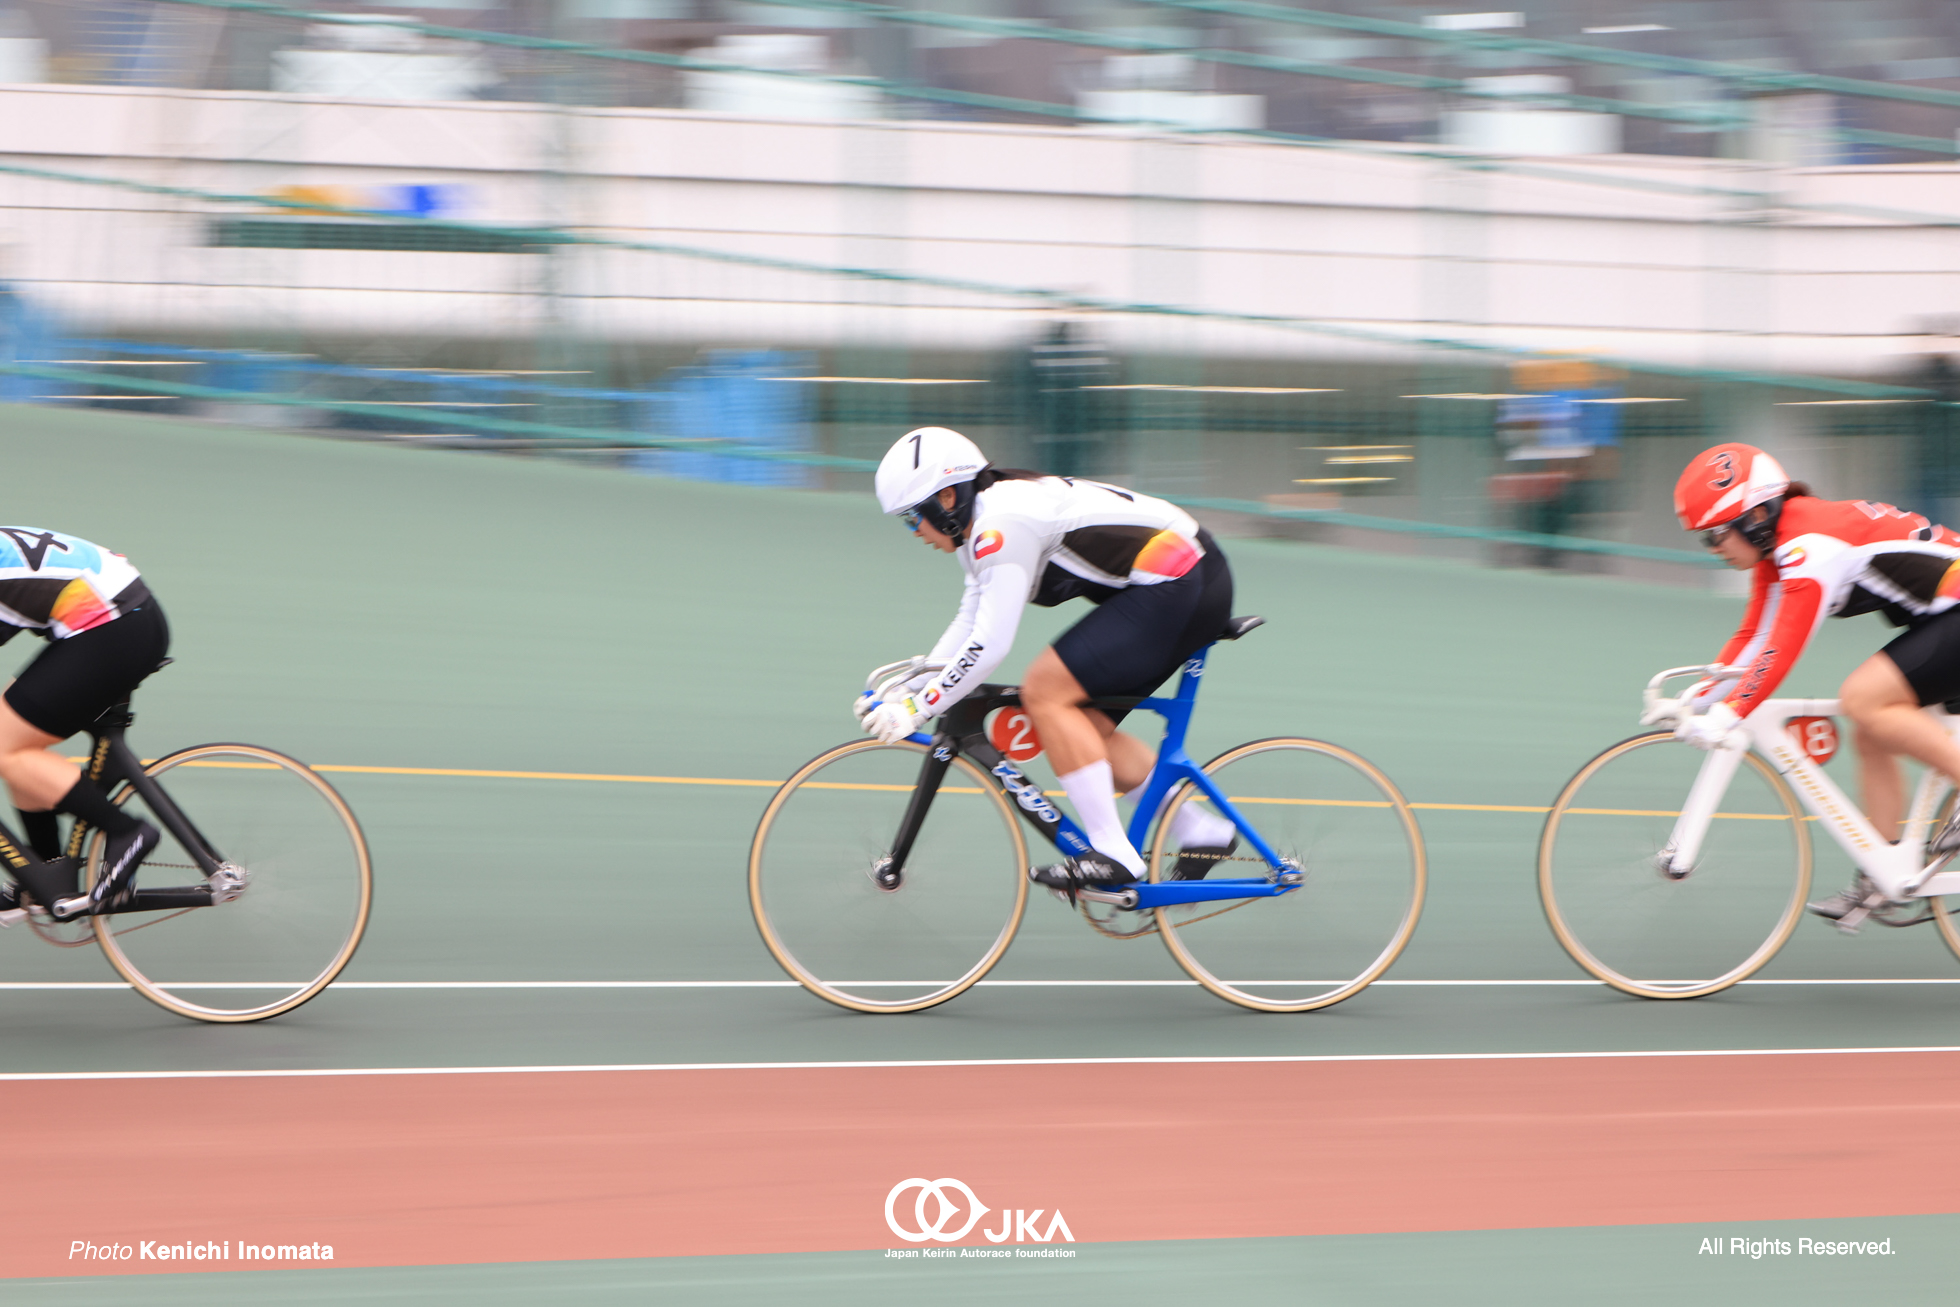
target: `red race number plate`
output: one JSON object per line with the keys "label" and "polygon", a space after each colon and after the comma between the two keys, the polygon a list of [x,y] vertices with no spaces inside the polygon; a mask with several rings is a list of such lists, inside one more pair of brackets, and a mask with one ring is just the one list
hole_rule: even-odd
{"label": "red race number plate", "polygon": [[1829,762],[1839,747],[1839,738],[1834,719],[1830,717],[1809,716],[1792,718],[1788,724],[1788,728],[1807,757],[1820,765]]}
{"label": "red race number plate", "polygon": [[1028,762],[1042,753],[1042,746],[1032,722],[1025,710],[1018,708],[1008,708],[996,713],[992,720],[989,731],[989,740],[1005,757],[1016,762]]}

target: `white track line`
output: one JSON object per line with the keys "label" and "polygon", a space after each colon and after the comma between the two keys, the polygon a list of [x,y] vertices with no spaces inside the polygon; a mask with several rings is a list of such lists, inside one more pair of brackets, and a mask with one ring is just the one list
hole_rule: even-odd
{"label": "white track line", "polygon": [[[532,981],[342,981],[333,983],[332,990],[575,990],[800,988],[799,981],[785,980],[693,981],[627,980]],[[1384,979],[1373,982],[1373,987],[1603,987],[1605,982],[1589,979]],[[1927,986],[1960,985],[1960,977],[1944,978],[1817,978],[1749,979],[1738,983],[1743,986]],[[1089,979],[1085,980],[981,980],[979,987],[1194,987],[1198,982],[1186,979],[1121,980]],[[125,982],[0,982],[0,991],[127,991],[132,987]],[[171,982],[161,986],[167,989],[299,989],[299,982]],[[837,982],[859,988],[923,986],[946,983],[939,981]],[[1231,982],[1236,983],[1328,985],[1344,983],[1330,980]]]}
{"label": "white track line", "polygon": [[963,1068],[1034,1066],[1283,1064],[1569,1060],[1903,1054],[1960,1053],[1960,1046],[1912,1046],[1896,1047],[1524,1052],[1418,1053],[1247,1056],[1171,1056],[844,1061],[494,1066],[65,1072],[0,1073],[0,1082],[273,1078],[376,1077],[420,1075],[486,1075],[637,1072]]}

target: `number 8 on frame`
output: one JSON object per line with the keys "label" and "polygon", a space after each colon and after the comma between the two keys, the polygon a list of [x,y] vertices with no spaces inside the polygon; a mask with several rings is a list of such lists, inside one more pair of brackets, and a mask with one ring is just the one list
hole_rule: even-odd
{"label": "number 8 on frame", "polygon": [[1838,749],[1839,739],[1834,718],[1822,716],[1806,716],[1789,719],[1788,728],[1806,755],[1819,765],[1828,763]]}

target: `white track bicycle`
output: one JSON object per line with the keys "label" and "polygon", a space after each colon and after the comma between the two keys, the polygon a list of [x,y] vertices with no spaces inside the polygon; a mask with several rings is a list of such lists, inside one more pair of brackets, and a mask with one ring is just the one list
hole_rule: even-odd
{"label": "white track bicycle", "polygon": [[[1539,845],[1538,880],[1542,904],[1557,940],[1585,971],[1623,992],[1650,998],[1694,998],[1730,987],[1761,969],[1787,940],[1803,914],[1813,872],[1809,828],[1816,821],[1841,846],[1875,891],[1838,924],[1851,931],[1868,919],[1896,927],[1932,920],[1950,948],[1960,955],[1960,901],[1950,907],[1942,896],[1960,896],[1960,870],[1947,857],[1928,861],[1925,845],[1952,807],[1954,787],[1930,768],[1917,785],[1900,842],[1889,844],[1821,767],[1836,747],[1836,699],[1771,699],[1744,720],[1729,743],[1706,752],[1674,739],[1673,728],[1692,711],[1686,696],[1665,698],[1662,685],[1683,676],[1729,677],[1740,670],[1718,666],[1675,667],[1652,677],[1643,694],[1642,724],[1664,728],[1619,742],[1586,763],[1564,787],[1549,812]],[[1925,710],[1960,735],[1960,719],[1934,706]]]}

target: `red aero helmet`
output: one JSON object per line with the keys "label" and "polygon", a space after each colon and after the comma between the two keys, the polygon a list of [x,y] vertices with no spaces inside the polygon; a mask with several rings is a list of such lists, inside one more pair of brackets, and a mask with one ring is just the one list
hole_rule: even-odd
{"label": "red aero helmet", "polygon": [[1733,521],[1751,509],[1783,494],[1790,486],[1788,476],[1774,458],[1752,445],[1726,442],[1697,455],[1680,476],[1674,491],[1674,509],[1684,529],[1697,532]]}

